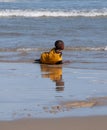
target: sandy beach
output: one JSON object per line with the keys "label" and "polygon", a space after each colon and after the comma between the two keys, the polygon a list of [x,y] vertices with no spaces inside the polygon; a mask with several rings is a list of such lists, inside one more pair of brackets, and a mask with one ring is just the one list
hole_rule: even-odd
{"label": "sandy beach", "polygon": [[45,130],[43,129],[50,130],[66,130],[64,129],[71,130],[107,130],[107,116],[95,116],[97,117],[93,116],[95,117],[78,117],[68,118],[48,119],[26,119],[14,121],[10,121],[0,122],[0,130]]}
{"label": "sandy beach", "polygon": [[[66,130],[64,129],[73,130],[107,130],[107,115],[106,111],[107,103],[107,96],[101,91],[101,87],[104,89],[106,85],[106,79],[103,78],[107,76],[106,71],[86,70],[81,70],[71,69],[65,65],[63,66],[41,66],[37,64],[17,63],[1,63],[0,66],[1,67],[0,74],[1,77],[0,80],[2,86],[0,88],[1,92],[0,93],[0,130],[45,130],[43,129],[50,130]],[[58,79],[57,85],[54,79]],[[100,92],[104,95],[96,95]],[[81,88],[83,83],[85,87]],[[58,83],[62,83],[59,86]],[[72,92],[72,98],[70,97]],[[62,75],[62,77],[59,76]],[[63,71],[63,76],[62,74]]]}
{"label": "sandy beach", "polygon": [[[107,130],[107,0],[37,0],[0,0],[0,130]],[[55,65],[50,65],[34,63],[35,59],[40,59],[42,52],[49,52],[54,47],[56,39],[64,41],[63,60],[65,64]]]}

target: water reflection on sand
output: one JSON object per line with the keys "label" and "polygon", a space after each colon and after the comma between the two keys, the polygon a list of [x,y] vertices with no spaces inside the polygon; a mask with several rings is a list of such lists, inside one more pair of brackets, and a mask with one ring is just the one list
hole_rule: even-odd
{"label": "water reflection on sand", "polygon": [[42,64],[40,65],[42,78],[48,78],[54,82],[55,82],[56,87],[56,91],[64,91],[64,82],[62,76],[62,65],[48,65]]}

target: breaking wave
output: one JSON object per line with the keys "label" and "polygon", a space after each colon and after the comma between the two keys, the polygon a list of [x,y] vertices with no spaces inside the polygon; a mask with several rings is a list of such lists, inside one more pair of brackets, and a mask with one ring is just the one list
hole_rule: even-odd
{"label": "breaking wave", "polygon": [[20,9],[16,10],[10,9],[0,10],[0,17],[76,17],[80,16],[85,17],[94,17],[103,16],[107,16],[107,8],[102,8],[104,9],[95,9],[89,10],[85,9],[79,10],[49,10],[45,9],[39,10],[27,10],[29,9],[21,10]]}
{"label": "breaking wave", "polygon": [[[39,51],[48,51],[51,49],[49,48],[0,48],[0,52],[31,52],[36,51],[34,52]],[[105,47],[65,47],[64,51],[107,51],[107,46]]]}

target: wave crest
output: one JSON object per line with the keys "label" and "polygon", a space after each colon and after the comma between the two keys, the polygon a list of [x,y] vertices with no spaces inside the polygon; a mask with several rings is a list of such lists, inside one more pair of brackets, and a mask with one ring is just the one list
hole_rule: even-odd
{"label": "wave crest", "polygon": [[[51,49],[49,48],[0,48],[0,52],[30,52],[43,51],[48,51]],[[107,46],[105,47],[65,47],[64,51],[107,51]]]}
{"label": "wave crest", "polygon": [[107,8],[102,8],[104,9],[99,9],[85,10],[86,9],[82,10],[68,10],[70,11],[64,10],[10,10],[8,9],[4,10],[0,10],[0,17],[79,17],[77,16],[90,17],[103,16],[107,16]]}

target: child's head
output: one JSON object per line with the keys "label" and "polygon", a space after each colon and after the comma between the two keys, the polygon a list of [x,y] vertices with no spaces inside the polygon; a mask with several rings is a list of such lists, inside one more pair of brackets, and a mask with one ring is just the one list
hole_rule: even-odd
{"label": "child's head", "polygon": [[60,50],[64,50],[64,42],[61,40],[57,40],[55,43],[55,45],[56,49]]}

